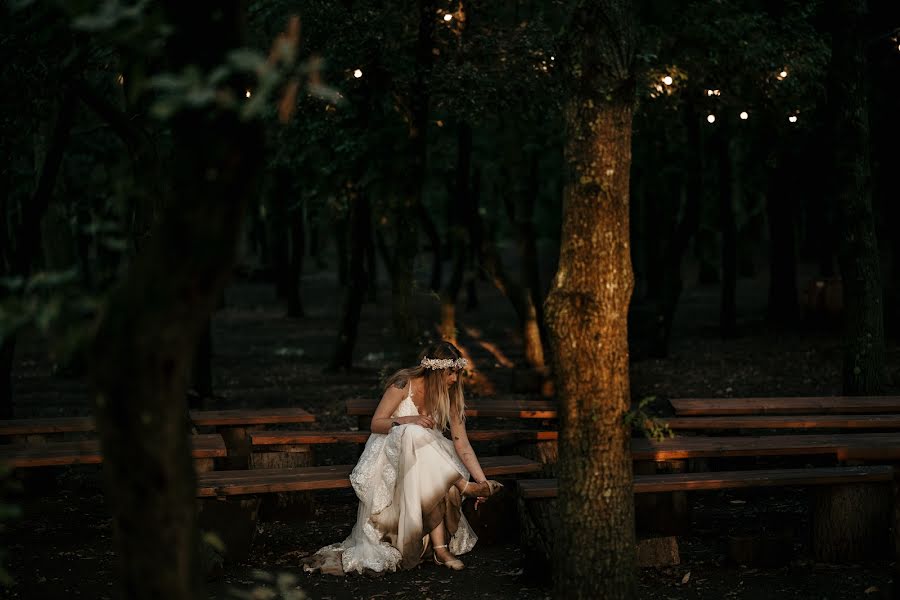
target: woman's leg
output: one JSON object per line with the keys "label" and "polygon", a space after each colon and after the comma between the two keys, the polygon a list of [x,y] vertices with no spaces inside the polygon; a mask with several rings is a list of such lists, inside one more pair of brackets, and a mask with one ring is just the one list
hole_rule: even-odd
{"label": "woman's leg", "polygon": [[455,557],[450,552],[448,547],[437,547],[448,544],[447,537],[447,528],[442,520],[430,533],[431,544],[439,561],[444,562]]}

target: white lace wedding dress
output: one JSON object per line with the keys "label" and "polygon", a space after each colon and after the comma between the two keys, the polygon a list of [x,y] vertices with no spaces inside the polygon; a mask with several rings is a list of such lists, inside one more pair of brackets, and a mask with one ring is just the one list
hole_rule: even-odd
{"label": "white lace wedding dress", "polygon": [[[388,434],[371,433],[360,459],[349,478],[359,501],[357,521],[350,535],[342,542],[323,547],[304,563],[304,569],[335,574],[370,571],[381,572],[414,567],[420,563],[429,532],[443,520],[450,534],[449,549],[454,555],[464,554],[474,547],[477,537],[462,514],[460,493],[454,485],[461,477],[468,481],[470,474],[457,455],[453,443],[437,430],[412,424],[393,427]],[[391,417],[413,416],[419,414],[410,390]]]}

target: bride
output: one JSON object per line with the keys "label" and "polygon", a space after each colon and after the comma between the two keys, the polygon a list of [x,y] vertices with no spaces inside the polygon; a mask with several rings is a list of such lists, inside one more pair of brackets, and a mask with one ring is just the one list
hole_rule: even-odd
{"label": "bride", "polygon": [[[372,418],[370,436],[360,459],[349,478],[359,501],[357,521],[349,537],[342,542],[321,548],[304,567],[308,571],[340,572],[391,571],[416,567],[430,548],[436,563],[455,570],[462,570],[465,564],[456,557],[471,550],[478,539],[461,512],[462,497],[476,497],[476,506],[501,489],[500,483],[486,478],[468,440],[464,422],[464,398],[459,373],[468,363],[449,341],[430,345],[421,355],[419,366],[402,369],[388,379],[383,396]],[[452,441],[443,435],[448,428]]]}

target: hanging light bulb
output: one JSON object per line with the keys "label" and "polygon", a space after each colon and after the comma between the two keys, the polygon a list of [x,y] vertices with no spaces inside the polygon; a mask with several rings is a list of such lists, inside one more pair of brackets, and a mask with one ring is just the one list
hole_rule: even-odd
{"label": "hanging light bulb", "polygon": [[250,98],[252,94],[251,90],[247,89],[245,92],[245,96],[246,98]]}
{"label": "hanging light bulb", "polygon": [[789,122],[794,123],[795,123],[798,121],[798,117],[796,115],[792,115],[788,117]]}
{"label": "hanging light bulb", "polygon": [[711,124],[715,122],[716,120],[716,119],[715,115],[711,114],[710,113],[707,117],[707,121]]}
{"label": "hanging light bulb", "polygon": [[667,75],[662,78],[662,82],[667,86],[672,84],[673,83],[673,79],[672,77]]}
{"label": "hanging light bulb", "polygon": [[362,77],[363,75],[363,73],[361,69],[355,69],[353,76],[358,79]]}
{"label": "hanging light bulb", "polygon": [[445,22],[449,22],[453,19],[453,15],[450,13],[448,13],[444,15],[443,19]]}
{"label": "hanging light bulb", "polygon": [[742,111],[739,116],[741,120],[746,120],[750,117],[749,116],[748,112],[744,111]]}

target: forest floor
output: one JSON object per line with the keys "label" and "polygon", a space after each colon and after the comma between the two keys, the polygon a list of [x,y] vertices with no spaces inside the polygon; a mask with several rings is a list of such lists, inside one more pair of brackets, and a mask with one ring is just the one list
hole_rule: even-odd
{"label": "forest floor", "polygon": [[[270,285],[240,280],[228,289],[225,307],[214,318],[216,406],[224,408],[285,405],[305,407],[317,416],[316,429],[352,428],[357,424],[343,413],[345,398],[378,395],[379,376],[396,367],[400,349],[391,345],[389,286],[381,285],[377,302],[365,304],[356,354],[357,369],[344,373],[322,372],[333,346],[341,301],[333,269],[323,268],[304,275],[302,288],[308,316],[288,320]],[[681,565],[638,571],[639,598],[660,599],[782,598],[827,600],[889,597],[892,564],[889,559],[860,565],[824,565],[809,556],[807,502],[803,489],[775,489],[694,494],[691,534],[680,538]],[[722,341],[717,334],[718,286],[688,285],[680,307],[669,358],[635,361],[631,369],[633,399],[647,397],[836,394],[839,390],[840,344],[835,330],[774,333],[763,324],[766,283],[762,277],[739,281],[739,337]],[[548,566],[538,573],[525,569],[517,540],[479,545],[464,559],[468,568],[459,573],[428,563],[410,571],[378,577],[356,576],[337,577],[304,573],[299,561],[321,546],[344,539],[356,515],[355,499],[350,491],[318,493],[314,519],[261,522],[250,557],[226,567],[223,576],[209,582],[210,598],[243,598],[266,577],[289,574],[309,598],[426,598],[454,600],[481,598],[543,599],[551,596]],[[110,520],[104,506],[98,466],[56,469],[37,487],[43,491],[19,498],[24,516],[6,523],[2,544],[8,554],[2,559],[16,582],[0,592],[1,598],[112,598],[115,575]],[[498,393],[508,393],[515,370],[505,365],[522,360],[522,345],[511,306],[486,282],[478,282],[480,309],[460,314],[460,341]],[[18,417],[87,414],[88,408],[82,382],[56,375],[41,340],[25,338],[20,345],[14,373]],[[797,533],[783,565],[766,568],[733,564],[727,555],[728,536],[748,531],[756,522],[788,522]],[[421,289],[416,294],[423,331],[432,336],[438,308],[435,297]],[[324,464],[352,463],[357,449],[335,447],[316,456]],[[900,380],[900,347],[888,346],[890,392],[897,393]]]}

